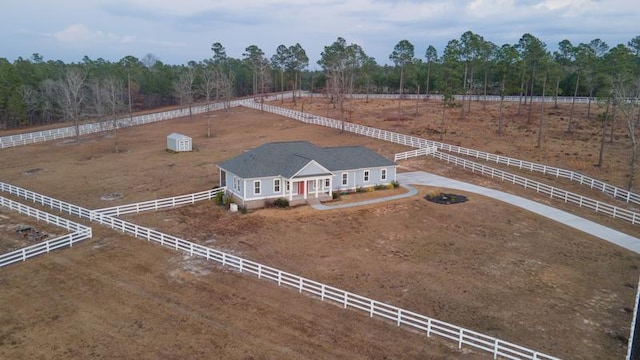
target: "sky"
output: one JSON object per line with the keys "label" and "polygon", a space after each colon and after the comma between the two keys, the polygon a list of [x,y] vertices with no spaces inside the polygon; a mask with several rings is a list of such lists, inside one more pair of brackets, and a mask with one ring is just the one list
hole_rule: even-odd
{"label": "sky", "polygon": [[211,44],[218,42],[224,46],[228,56],[240,59],[248,46],[257,45],[269,59],[280,45],[290,46],[300,43],[309,58],[309,69],[321,69],[317,63],[325,46],[329,46],[340,36],[349,44],[357,44],[380,64],[390,64],[389,55],[400,40],[408,40],[415,46],[415,57],[424,59],[426,48],[434,45],[440,57],[448,41],[459,38],[465,31],[472,31],[497,45],[514,44],[527,32],[546,43],[548,51],[556,51],[558,42],[567,39],[575,45],[599,38],[611,47],[626,43],[640,34],[640,7],[635,0],[342,0],[51,0],[9,0],[0,4],[0,57],[13,61],[20,57],[27,59],[37,52],[46,60],[61,60],[66,63],[80,62],[84,56],[116,62],[129,54],[140,59],[150,53],[164,63],[175,65],[212,58]]}

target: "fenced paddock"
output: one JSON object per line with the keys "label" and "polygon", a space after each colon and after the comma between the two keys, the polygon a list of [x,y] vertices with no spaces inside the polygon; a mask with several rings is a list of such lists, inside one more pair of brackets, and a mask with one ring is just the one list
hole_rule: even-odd
{"label": "fenced paddock", "polygon": [[260,279],[266,280],[281,286],[291,288],[302,294],[306,294],[341,307],[358,311],[372,317],[379,318],[416,331],[422,332],[428,336],[437,336],[457,343],[458,350],[465,346],[491,353],[494,359],[500,357],[508,359],[558,359],[549,355],[467,329],[441,321],[381,302],[292,274],[233,255],[187,241],[173,236],[112,217],[97,213],[94,218],[96,222],[127,234],[154,242],[166,247],[215,262],[243,273],[251,274]]}
{"label": "fenced paddock", "polygon": [[[80,217],[89,218],[94,222],[129,235],[147,240],[178,251],[219,263],[219,264],[273,283],[342,307],[342,308],[356,310],[369,316],[392,322],[399,326],[421,332],[429,336],[435,336],[455,342],[460,350],[464,346],[492,353],[494,360],[499,357],[509,359],[532,359],[548,360],[557,358],[537,351],[435,319],[404,309],[289,273],[227,253],[197,244],[154,230],[131,223],[105,214],[117,211],[112,208],[93,211],[70,204],[24,189],[8,184],[0,183],[0,191],[9,192],[19,197],[42,204],[50,205],[54,208]],[[202,193],[184,195],[180,198],[201,198]],[[140,205],[134,204],[127,209],[123,208],[121,214],[127,211],[133,212]],[[157,200],[164,207],[169,207],[172,202]],[[90,237],[91,229],[87,228]]]}
{"label": "fenced paddock", "polygon": [[118,216],[127,214],[138,213],[149,211],[155,211],[168,208],[173,208],[179,206],[193,204],[200,201],[209,200],[215,198],[217,194],[226,192],[226,187],[221,187],[215,189],[184,195],[173,197],[147,201],[138,203],[124,205],[105,208],[94,210],[94,213],[110,216]]}
{"label": "fenced paddock", "polygon": [[71,231],[71,233],[46,241],[19,249],[5,254],[0,255],[0,268],[18,262],[25,261],[30,258],[64,247],[72,247],[74,243],[93,237],[91,228],[76,223],[22,204],[0,196],[0,206],[1,206],[44,222]]}
{"label": "fenced paddock", "polygon": [[517,168],[568,179],[604,193],[617,199],[630,203],[640,204],[640,195],[572,171],[488,153],[438,142],[403,134],[375,128],[308,114],[289,109],[266,105],[259,106],[248,102],[242,105],[270,112],[298,120],[305,123],[333,128],[403,145],[416,148],[430,148],[435,147],[439,153],[444,151],[477,158]]}
{"label": "fenced paddock", "polygon": [[517,175],[460,158],[441,152],[435,152],[430,154],[436,158],[456,165],[473,172],[499,179],[504,182],[509,182],[540,193],[548,195],[552,198],[590,209],[598,213],[605,214],[614,218],[623,220],[635,225],[640,224],[640,214],[573,193],[539,182]]}
{"label": "fenced paddock", "polygon": [[[422,148],[435,146],[440,151],[446,151],[518,168],[568,179],[602,192],[617,199],[630,203],[640,204],[640,195],[573,171],[516,159],[420,138],[393,132],[345,122],[257,102],[253,99],[249,100],[245,99],[192,107],[191,112],[195,114],[218,110],[228,107],[243,106],[292,118],[306,123],[344,130],[367,136],[416,148]],[[130,117],[124,117],[114,121],[85,124],[79,126],[81,135],[112,130],[116,128],[140,125],[187,116],[189,115],[189,109],[174,110]],[[0,148],[17,146],[36,143],[75,136],[75,126],[64,127],[64,128],[0,137]],[[367,97],[382,99],[398,99],[398,94],[354,94],[350,97],[362,99]],[[590,102],[590,98],[559,97],[558,102]],[[264,97],[263,101],[273,101],[286,97],[292,97],[291,92],[279,95],[269,95]],[[487,101],[500,101],[500,96],[487,96]],[[505,101],[520,101],[521,97],[505,97]],[[534,102],[541,102],[543,97],[528,97]],[[298,92],[298,96],[314,96],[306,92]],[[555,97],[544,97],[545,102],[555,101]],[[427,95],[432,99],[440,95]]]}

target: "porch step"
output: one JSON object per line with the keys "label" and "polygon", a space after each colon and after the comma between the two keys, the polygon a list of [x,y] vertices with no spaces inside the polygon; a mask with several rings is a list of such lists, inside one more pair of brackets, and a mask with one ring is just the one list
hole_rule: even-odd
{"label": "porch step", "polygon": [[307,204],[312,205],[319,204],[321,203],[319,198],[311,197],[306,200],[306,202]]}

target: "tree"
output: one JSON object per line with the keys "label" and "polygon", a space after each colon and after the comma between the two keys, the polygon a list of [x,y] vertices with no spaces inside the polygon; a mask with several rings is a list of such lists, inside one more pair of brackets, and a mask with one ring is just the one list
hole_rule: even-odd
{"label": "tree", "polygon": [[336,41],[329,46],[325,46],[320,59],[317,63],[324,69],[327,80],[326,89],[328,95],[331,94],[331,102],[335,106],[337,102],[342,110],[344,97],[347,72],[347,58],[346,49],[347,45],[345,39],[339,37]]}
{"label": "tree", "polygon": [[[637,70],[636,59],[631,49],[620,44],[610,50],[604,58],[607,66],[611,89],[611,93],[613,105],[619,116],[624,123],[631,143],[631,152],[629,160],[629,175],[628,188],[631,192],[635,184],[635,181],[638,169],[638,160],[640,144],[640,75]],[[616,115],[613,115],[612,122],[614,121]]]}
{"label": "tree", "polygon": [[425,92],[428,99],[430,92],[430,80],[431,70],[432,64],[438,61],[438,54],[436,48],[431,45],[429,45],[426,50],[425,55],[427,67],[427,71],[426,88]]}
{"label": "tree", "polygon": [[86,72],[77,66],[68,68],[62,79],[59,79],[56,84],[57,101],[65,117],[73,122],[76,134],[76,140],[79,141],[80,137],[79,123],[82,108],[81,107],[86,99]]}
{"label": "tree", "polygon": [[294,104],[296,101],[296,90],[298,90],[301,85],[301,74],[302,70],[308,66],[309,59],[305,51],[299,43],[296,44],[288,48],[289,57],[286,66],[288,70],[292,72],[294,76],[293,96]]}
{"label": "tree", "polygon": [[395,66],[400,68],[399,96],[398,116],[400,116],[401,105],[402,95],[403,94],[404,68],[408,65],[414,62],[414,46],[407,40],[402,40],[396,44],[393,51],[388,58],[395,64]]}
{"label": "tree", "polygon": [[498,127],[498,135],[502,135],[503,125],[503,112],[505,91],[510,88],[510,83],[507,82],[508,76],[511,72],[513,66],[519,61],[519,56],[516,46],[505,44],[496,52],[497,70],[501,78],[500,83],[500,105]]}
{"label": "tree", "polygon": [[151,69],[160,61],[157,56],[151,53],[147,53],[140,61],[147,69]]}
{"label": "tree", "polygon": [[192,65],[185,68],[178,78],[174,83],[174,90],[181,106],[188,105],[189,111],[189,117],[192,118],[192,105],[194,98],[194,91],[195,69]]}
{"label": "tree", "polygon": [[118,133],[119,124],[118,119],[118,115],[124,106],[124,99],[123,84],[121,80],[112,75],[108,75],[102,83],[100,94],[108,112],[111,117],[114,140],[114,150],[117,154],[120,150],[119,146]]}
{"label": "tree", "polygon": [[[530,72],[529,80],[530,84],[530,91],[529,93],[532,99],[534,93],[534,89],[536,77],[536,69],[540,59],[544,59],[547,53],[546,48],[546,44],[531,34],[526,33],[521,38],[517,46],[522,55],[525,66]],[[532,118],[532,105],[530,103],[527,122],[530,123]]]}
{"label": "tree", "polygon": [[258,83],[259,77],[265,61],[264,56],[264,52],[260,48],[255,45],[251,45],[245,49],[245,53],[243,53],[244,61],[251,70],[253,75],[252,80],[253,95],[256,96],[258,93]]}
{"label": "tree", "polygon": [[[280,71],[280,92],[284,92],[284,73],[287,66],[290,60],[291,55],[288,48],[284,45],[279,45],[276,50],[276,52],[271,58],[272,67]],[[284,102],[284,95],[282,99]]]}
{"label": "tree", "polygon": [[138,59],[132,56],[127,56],[120,60],[119,64],[127,70],[127,78],[128,100],[128,109],[130,120],[132,122],[132,69],[140,63]]}
{"label": "tree", "polygon": [[198,92],[205,97],[205,99],[207,106],[207,138],[211,137],[211,118],[210,109],[211,99],[213,92],[217,89],[218,85],[218,74],[212,62],[205,62],[202,64],[200,64],[200,76],[201,78],[198,84]]}

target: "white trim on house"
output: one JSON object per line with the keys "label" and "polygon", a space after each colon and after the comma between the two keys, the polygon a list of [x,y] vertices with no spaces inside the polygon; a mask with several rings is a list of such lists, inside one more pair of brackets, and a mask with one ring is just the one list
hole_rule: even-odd
{"label": "white trim on house", "polygon": [[341,186],[348,186],[348,172],[342,172],[341,177]]}
{"label": "white trim on house", "polygon": [[254,180],[253,183],[253,195],[261,195],[262,185],[262,181],[260,180]]}
{"label": "white trim on house", "polygon": [[282,181],[280,178],[277,178],[273,179],[273,192],[276,194],[281,194],[282,192]]}
{"label": "white trim on house", "polygon": [[387,168],[381,168],[380,171],[380,175],[381,181],[386,181],[388,176],[387,175]]}
{"label": "white trim on house", "polygon": [[371,179],[371,173],[370,169],[365,169],[367,170],[363,170],[363,183],[369,183]]}

